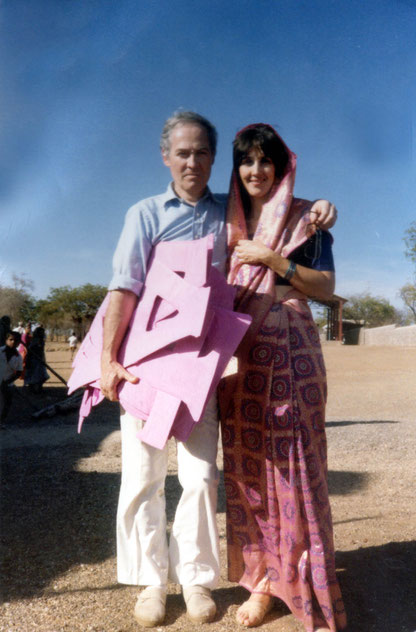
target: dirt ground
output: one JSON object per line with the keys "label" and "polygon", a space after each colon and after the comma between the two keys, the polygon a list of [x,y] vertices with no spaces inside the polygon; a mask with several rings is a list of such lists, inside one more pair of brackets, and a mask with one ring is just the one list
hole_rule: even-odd
{"label": "dirt ground", "polygon": [[[131,632],[141,630],[131,617],[137,589],[116,584],[115,517],[120,474],[120,451],[117,405],[106,402],[93,412],[80,435],[76,433],[77,410],[35,420],[30,414],[35,410],[63,399],[66,393],[63,385],[52,375],[42,395],[29,394],[19,386],[7,427],[0,434],[2,448],[1,537],[3,571],[2,578],[3,603],[0,610],[0,632]],[[324,346],[329,385],[327,428],[329,451],[329,481],[334,523],[338,575],[349,619],[349,632],[414,632],[416,628],[416,511],[415,493],[416,409],[416,348],[351,347],[330,343]],[[167,618],[158,631],[196,630],[201,627],[212,632],[236,630],[235,611],[246,596],[245,590],[226,581],[224,491],[221,485],[218,513],[222,552],[222,580],[214,595],[218,605],[218,616],[212,624],[197,627],[188,621],[178,586],[169,586]],[[284,607],[271,611],[262,627],[265,632],[300,632],[303,628]],[[70,371],[70,353],[63,344],[48,343],[47,362],[66,379]],[[179,492],[173,443],[166,489],[168,518],[172,518]]]}

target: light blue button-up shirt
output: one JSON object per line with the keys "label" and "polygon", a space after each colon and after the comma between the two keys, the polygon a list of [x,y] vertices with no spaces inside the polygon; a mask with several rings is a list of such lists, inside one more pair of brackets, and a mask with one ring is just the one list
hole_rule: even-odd
{"label": "light blue button-up shirt", "polygon": [[206,194],[193,206],[178,198],[170,184],[165,193],[140,201],[129,209],[126,215],[124,226],[113,259],[113,275],[108,290],[123,289],[130,290],[139,296],[146,273],[147,263],[152,247],[161,241],[192,240],[204,237],[210,233],[214,233],[213,263],[221,272],[225,272],[226,246],[225,214],[227,194],[212,194],[208,188]]}

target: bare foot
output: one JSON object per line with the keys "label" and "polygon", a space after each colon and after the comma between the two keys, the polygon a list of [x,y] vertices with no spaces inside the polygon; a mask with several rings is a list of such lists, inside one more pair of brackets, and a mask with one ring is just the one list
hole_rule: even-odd
{"label": "bare foot", "polygon": [[265,616],[273,608],[273,597],[262,594],[255,594],[253,593],[247,601],[240,606],[236,614],[236,622],[247,627],[253,627],[258,626],[262,623]]}

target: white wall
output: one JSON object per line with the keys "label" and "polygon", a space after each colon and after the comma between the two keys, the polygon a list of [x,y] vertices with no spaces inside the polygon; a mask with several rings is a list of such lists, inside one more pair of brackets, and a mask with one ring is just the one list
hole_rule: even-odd
{"label": "white wall", "polygon": [[386,326],[368,329],[362,328],[360,332],[359,344],[371,345],[394,346],[416,346],[416,325],[412,325],[403,327],[398,327],[395,325],[388,325]]}

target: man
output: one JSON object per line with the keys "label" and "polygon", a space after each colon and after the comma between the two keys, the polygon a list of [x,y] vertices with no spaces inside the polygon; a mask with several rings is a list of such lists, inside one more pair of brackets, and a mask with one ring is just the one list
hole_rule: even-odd
{"label": "man", "polygon": [[71,362],[72,362],[75,352],[76,352],[78,340],[76,336],[74,331],[71,331],[71,334],[68,339],[69,348],[71,353]]}
{"label": "man", "polygon": [[21,321],[19,321],[17,326],[14,329],[13,327],[13,331],[18,332],[22,336],[25,330],[23,326],[23,322]]}
{"label": "man", "polygon": [[[121,410],[122,458],[122,478],[117,518],[117,556],[118,580],[122,583],[147,586],[139,595],[135,609],[135,617],[142,626],[152,627],[162,623],[165,615],[167,580],[181,584],[189,618],[196,623],[210,622],[215,617],[216,607],[210,593],[219,580],[219,548],[216,518],[218,471],[216,464],[218,433],[217,403],[215,396],[209,403],[204,419],[195,427],[188,440],[177,444],[178,475],[183,491],[177,508],[168,547],[166,532],[164,486],[167,469],[167,449],[159,450],[141,442],[136,436],[144,422]],[[192,240],[213,233],[215,237],[213,263],[224,272],[226,255],[225,215],[226,195],[212,195],[207,186],[215,156],[217,134],[212,124],[195,112],[176,112],[165,124],[161,138],[162,159],[170,170],[173,180],[165,193],[139,202],[128,211],[122,233],[113,260],[114,274],[110,284],[110,301],[104,324],[101,387],[103,394],[112,401],[117,400],[117,385],[122,379],[134,383],[138,380],[117,362],[117,353],[139,296],[145,278],[147,261],[153,245],[163,240]],[[321,200],[314,208],[321,226],[328,227],[334,223],[335,208],[327,202]]]}

